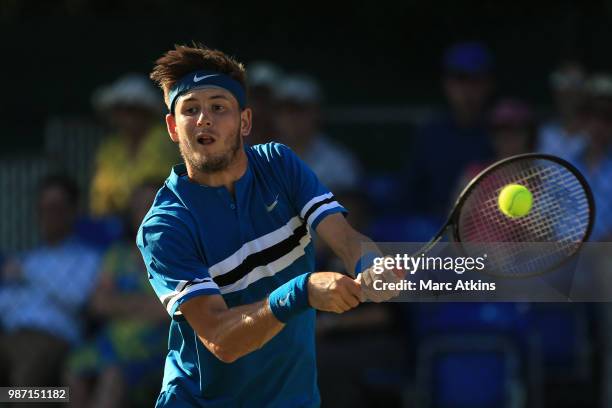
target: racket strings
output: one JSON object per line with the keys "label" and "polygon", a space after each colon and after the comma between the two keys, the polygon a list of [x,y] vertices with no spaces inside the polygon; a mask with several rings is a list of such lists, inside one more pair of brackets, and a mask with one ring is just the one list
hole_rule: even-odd
{"label": "racket strings", "polygon": [[[458,236],[462,243],[486,243],[504,243],[496,245],[487,245],[489,261],[496,271],[505,275],[521,275],[533,273],[555,264],[575,253],[588,232],[591,214],[591,209],[587,194],[582,184],[575,174],[559,163],[539,158],[527,158],[510,162],[495,169],[477,181],[464,201],[460,211],[457,227]],[[509,218],[498,209],[498,197],[502,189],[509,184],[520,184],[529,189],[533,196],[533,205],[531,211],[523,217]],[[528,243],[544,243],[538,245]]]}

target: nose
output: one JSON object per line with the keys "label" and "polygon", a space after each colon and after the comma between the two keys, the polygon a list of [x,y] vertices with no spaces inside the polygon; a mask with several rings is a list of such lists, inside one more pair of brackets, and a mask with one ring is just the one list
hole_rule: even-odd
{"label": "nose", "polygon": [[211,127],[212,125],[212,121],[208,115],[203,111],[202,110],[198,118],[196,125],[200,127],[204,126],[207,127]]}

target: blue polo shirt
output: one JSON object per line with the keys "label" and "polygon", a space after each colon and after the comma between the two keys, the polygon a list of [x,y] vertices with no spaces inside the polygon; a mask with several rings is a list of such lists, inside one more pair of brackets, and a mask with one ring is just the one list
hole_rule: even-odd
{"label": "blue polo shirt", "polygon": [[229,364],[219,360],[202,345],[195,332],[181,314],[179,305],[195,296],[221,294],[229,308],[262,300],[272,291],[294,277],[314,270],[314,250],[310,233],[326,215],[346,211],[320,182],[311,170],[286,146],[276,143],[245,147],[249,163],[246,172],[235,184],[235,200],[225,187],[209,187],[188,181],[185,165],[176,165],[158,193],[138,232],[137,243],[144,259],[152,286],[171,317],[168,352],[162,389],[157,407],[218,407],[233,406],[302,407],[319,406],[320,400],[317,384],[314,339],[315,311],[311,309],[295,317],[263,347]]}

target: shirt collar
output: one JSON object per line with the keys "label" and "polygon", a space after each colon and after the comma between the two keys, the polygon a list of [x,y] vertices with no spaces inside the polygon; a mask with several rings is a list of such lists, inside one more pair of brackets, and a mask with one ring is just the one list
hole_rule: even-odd
{"label": "shirt collar", "polygon": [[[169,177],[166,183],[170,189],[180,196],[183,193],[188,193],[206,191],[213,191],[226,188],[223,186],[213,187],[200,184],[190,181],[187,175],[186,165],[184,163],[173,166]],[[248,153],[250,147],[244,146],[247,153],[247,168],[245,172],[235,183],[236,186],[244,184],[250,179],[252,170],[251,169],[251,159]]]}

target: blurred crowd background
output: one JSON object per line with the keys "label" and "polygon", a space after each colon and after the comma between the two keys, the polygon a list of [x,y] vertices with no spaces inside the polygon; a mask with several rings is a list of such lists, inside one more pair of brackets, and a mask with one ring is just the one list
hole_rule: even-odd
{"label": "blurred crowd background", "polygon": [[[376,241],[426,242],[436,233],[457,194],[474,175],[498,159],[526,152],[550,153],[568,160],[584,173],[593,190],[598,211],[592,241],[609,241],[612,236],[612,62],[612,1],[562,2],[524,7],[509,1],[435,2],[410,1],[391,5],[354,4],[340,11],[314,10],[306,3],[281,9],[256,3],[241,6],[167,0],[118,2],[75,0],[27,2],[4,0],[0,3],[0,37],[4,98],[0,99],[3,141],[0,156],[0,385],[70,385],[73,407],[151,407],[160,389],[169,318],[151,289],[133,237],[159,186],[180,158],[164,129],[162,96],[147,77],[155,59],[175,44],[199,41],[229,53],[246,63],[255,125],[247,143],[282,142],[293,148],[350,211],[349,222]],[[317,329],[320,383],[324,407],[612,407],[612,322],[609,304],[432,303],[365,305],[343,316],[320,314]],[[318,249],[318,269],[342,270],[342,266],[324,247]]]}

